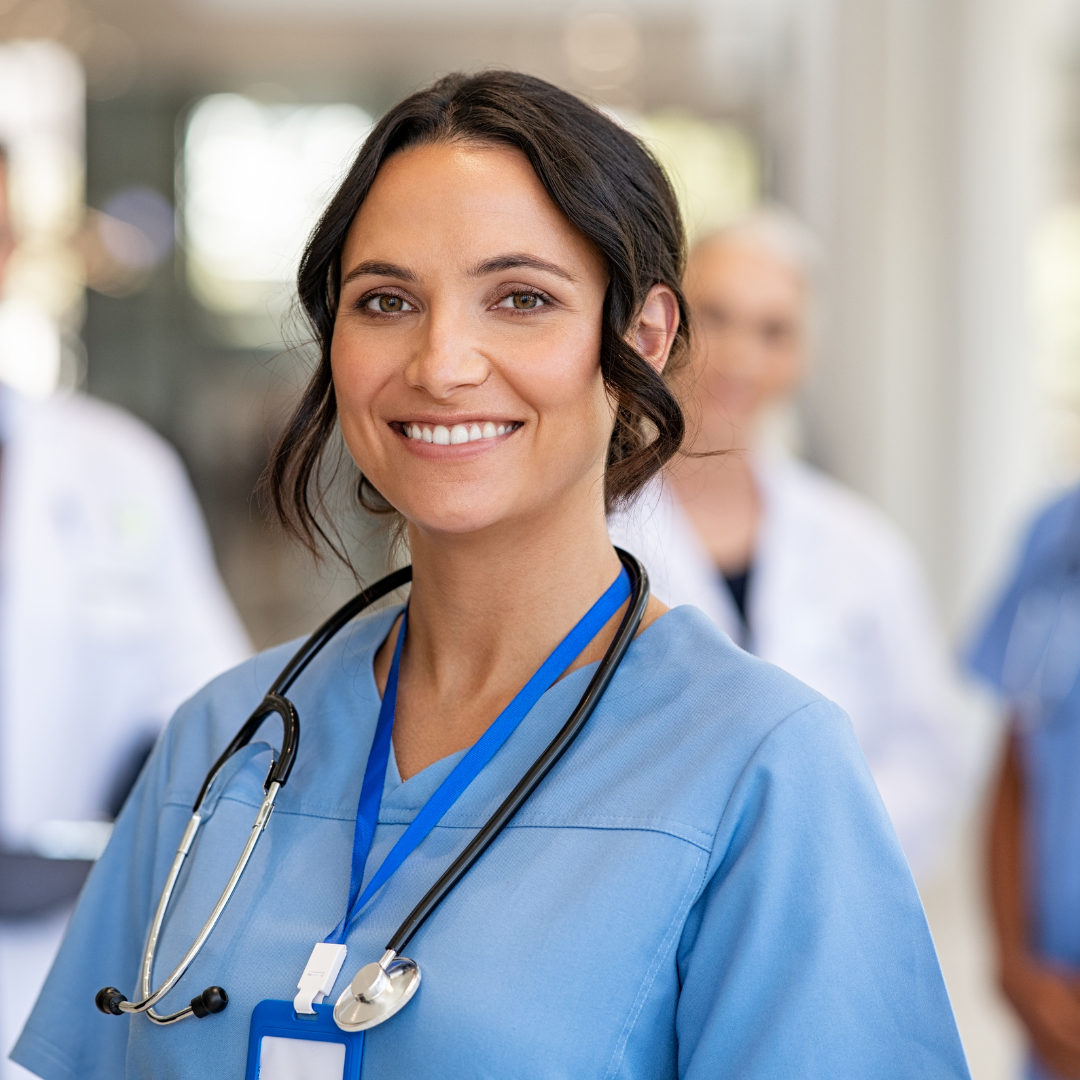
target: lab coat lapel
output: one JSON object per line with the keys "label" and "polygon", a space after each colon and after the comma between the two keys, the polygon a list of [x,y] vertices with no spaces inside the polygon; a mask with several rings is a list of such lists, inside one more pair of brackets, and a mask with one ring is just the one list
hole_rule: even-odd
{"label": "lab coat lapel", "polygon": [[686,513],[661,481],[653,481],[629,510],[613,518],[610,523],[612,539],[640,557],[649,569],[652,593],[671,607],[689,604],[697,607],[736,642],[742,644],[745,630],[722,576],[699,539]]}

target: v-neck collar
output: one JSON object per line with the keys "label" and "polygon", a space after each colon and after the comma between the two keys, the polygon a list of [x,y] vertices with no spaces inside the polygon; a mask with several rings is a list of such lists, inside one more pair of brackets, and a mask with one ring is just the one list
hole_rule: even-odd
{"label": "v-neck collar", "polygon": [[418,811],[426,802],[467,752],[466,748],[439,759],[406,780],[402,780],[396,760],[396,754],[391,740],[382,800],[383,809],[396,811],[403,810]]}

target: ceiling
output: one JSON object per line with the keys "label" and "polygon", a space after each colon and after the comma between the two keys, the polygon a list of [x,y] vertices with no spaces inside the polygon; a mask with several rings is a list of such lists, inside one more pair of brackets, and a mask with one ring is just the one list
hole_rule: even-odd
{"label": "ceiling", "polygon": [[[255,84],[306,100],[363,95],[370,106],[382,107],[408,89],[448,70],[503,66],[524,69],[613,104],[655,108],[681,106],[707,112],[738,109],[755,95],[755,85],[780,49],[789,0],[637,0],[631,3],[557,1],[532,6],[480,0],[398,0],[392,5],[366,0],[0,0],[0,39],[50,37],[67,43],[85,60],[91,98],[112,98],[136,86],[200,92],[210,89],[245,90]],[[587,54],[590,37],[602,54],[624,42],[625,62],[612,68],[611,54],[590,65]]]}

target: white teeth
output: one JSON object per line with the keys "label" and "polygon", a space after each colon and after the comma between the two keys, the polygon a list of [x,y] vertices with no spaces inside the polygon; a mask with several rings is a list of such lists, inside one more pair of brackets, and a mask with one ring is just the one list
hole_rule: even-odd
{"label": "white teeth", "polygon": [[469,442],[495,438],[514,430],[514,424],[496,424],[491,421],[456,424],[449,428],[443,425],[436,425],[432,428],[418,424],[402,423],[402,430],[407,438],[437,445],[457,445]]}

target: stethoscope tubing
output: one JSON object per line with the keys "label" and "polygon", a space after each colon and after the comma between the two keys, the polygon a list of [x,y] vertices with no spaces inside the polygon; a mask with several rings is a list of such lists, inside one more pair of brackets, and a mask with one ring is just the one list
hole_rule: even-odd
{"label": "stethoscope tubing", "polygon": [[141,978],[142,1001],[138,1003],[123,1003],[120,1011],[143,1012],[156,1024],[164,1026],[174,1023],[194,1013],[193,1003],[172,1014],[160,1015],[153,1008],[177,983],[200,952],[212,932],[239,882],[271,814],[280,785],[274,781],[265,795],[243,851],[210,915],[188,951],[157,991],[152,991],[151,986],[154,957],[160,933],[176,881],[202,820],[198,813],[192,815],[175,858],[152,925],[143,959]]}
{"label": "stethoscope tubing", "polygon": [[412,567],[408,566],[394,572],[362,591],[333,614],[313,632],[280,673],[261,702],[211,768],[196,798],[193,811],[197,813],[217,776],[229,759],[247,744],[270,713],[275,712],[280,716],[285,727],[281,752],[272,764],[263,790],[269,790],[270,783],[277,781],[282,787],[287,782],[299,745],[299,717],[291,702],[284,696],[318,653],[341,629],[372,604],[412,581]]}
{"label": "stethoscope tubing", "polygon": [[[235,890],[269,820],[279,791],[288,780],[299,746],[299,716],[285,694],[326,643],[367,607],[411,581],[412,566],[393,572],[360,593],[331,616],[311,634],[274,681],[267,694],[208,772],[195,800],[192,815],[179,844],[148,933],[140,971],[141,1001],[131,1003],[112,987],[103,988],[96,997],[99,1009],[116,1014],[144,1012],[153,1023],[164,1027],[192,1015],[202,1017],[225,1008],[228,999],[221,987],[210,987],[181,1010],[163,1016],[152,1008],[176,986],[203,948]],[[157,990],[151,989],[156,948],[175,886],[202,822],[201,808],[226,762],[244,747],[271,714],[277,714],[283,722],[282,749],[272,762],[264,784],[265,795],[245,846],[218,900],[189,950]],[[631,579],[631,597],[614,637],[584,693],[566,723],[465,848],[398,927],[387,946],[385,961],[400,953],[439,904],[482,855],[564,755],[594,711],[637,632],[649,601],[649,579],[643,565],[631,554],[615,548]],[[216,1003],[207,1004],[216,993]]]}
{"label": "stethoscope tubing", "polygon": [[[195,1014],[195,1001],[172,1014],[160,1015],[153,1008],[182,978],[214,929],[242,875],[269,820],[278,793],[287,781],[299,747],[299,718],[294,706],[284,695],[325,644],[364,609],[412,580],[411,566],[393,572],[352,598],[314,631],[285,666],[260,703],[210,769],[196,797],[191,818],[180,841],[146,940],[141,967],[141,1001],[114,1000],[108,1011],[116,1013],[145,1013],[154,1024],[165,1026]],[[245,846],[218,900],[191,947],[157,990],[152,990],[152,974],[158,940],[175,886],[203,819],[200,811],[215,781],[230,758],[248,743],[270,714],[277,714],[283,722],[282,750],[273,761],[264,784],[265,795]],[[99,995],[99,1008],[106,991],[113,988],[105,988]]]}

